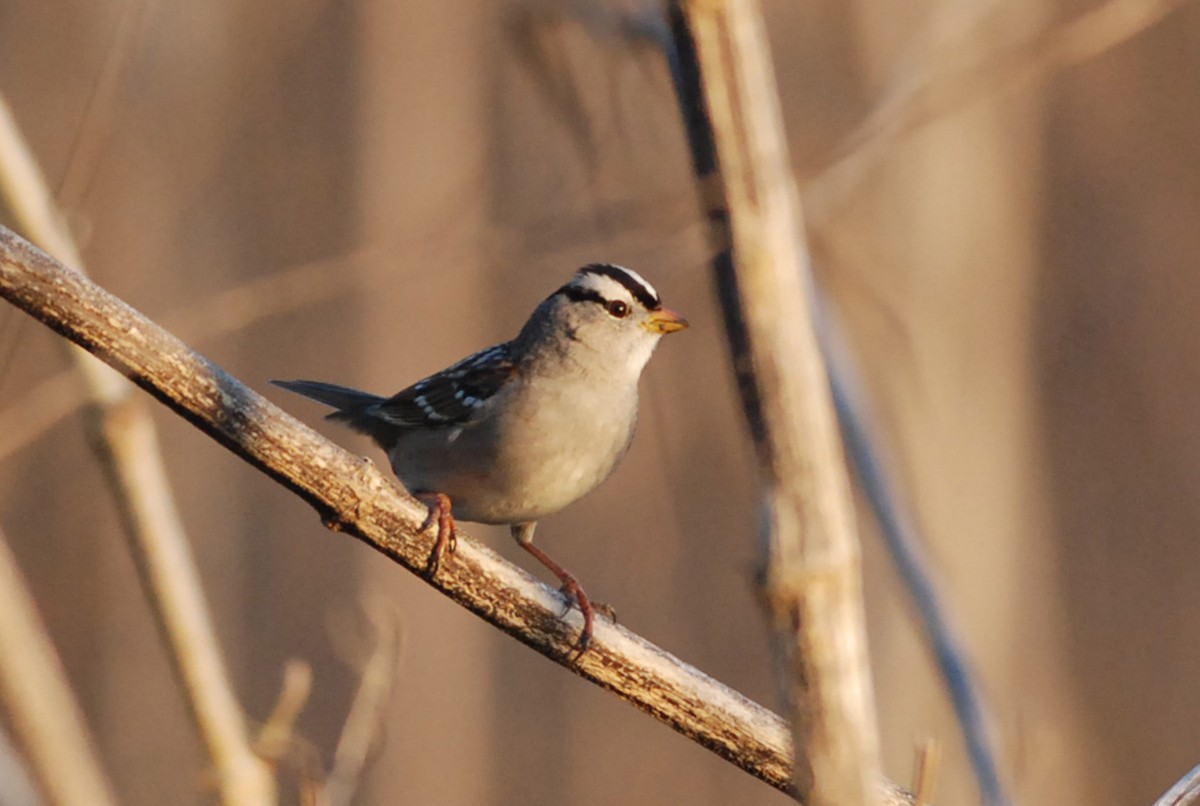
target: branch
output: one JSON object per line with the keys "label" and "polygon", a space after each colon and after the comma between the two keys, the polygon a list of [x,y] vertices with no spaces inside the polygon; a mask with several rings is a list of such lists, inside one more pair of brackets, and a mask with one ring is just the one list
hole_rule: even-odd
{"label": "branch", "polygon": [[755,443],[763,501],[766,560],[761,583],[780,658],[786,665],[796,756],[795,786],[804,798],[819,806],[859,806],[877,802],[880,763],[861,589],[861,558],[845,466],[826,374],[813,326],[802,215],[790,167],[764,21],[755,0],[673,2],[670,11],[677,42],[676,65],[695,166],[704,193],[712,239],[719,252],[713,266],[744,412]]}
{"label": "branch", "polygon": [[[0,227],[0,296],[101,358],[222,445],[308,502],[331,529],[351,534],[422,578],[433,538],[417,531],[426,510],[369,462],[338,447],[282,411],[154,323],[82,275],[67,268],[6,229]],[[584,678],[608,690],[744,770],[779,789],[790,790],[791,750],[787,727],[778,716],[622,627],[598,622],[592,647],[579,661],[570,662],[580,621],[576,610],[561,618],[566,603],[560,594],[463,534],[454,556],[428,584],[477,615]]]}
{"label": "branch", "polygon": [[4,538],[0,533],[0,648],[0,692],[6,712],[10,715],[14,733],[47,801],[62,806],[109,806],[117,801],[92,749],[89,732],[62,665],[37,612],[36,606]]}

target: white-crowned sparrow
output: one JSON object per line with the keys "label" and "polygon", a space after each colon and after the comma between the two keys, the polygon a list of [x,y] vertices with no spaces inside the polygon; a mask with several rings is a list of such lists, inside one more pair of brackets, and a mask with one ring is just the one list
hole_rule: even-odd
{"label": "white-crowned sparrow", "polygon": [[516,541],[558,577],[565,593],[579,605],[585,624],[576,646],[581,654],[591,641],[594,609],[578,580],[532,543],[536,521],[573,503],[608,477],[629,446],[638,416],[638,381],[661,336],[687,327],[686,319],[663,307],[655,289],[634,271],[610,263],[585,266],[538,306],[515,339],[481,351],[387,398],[316,381],[271,381],[280,386],[338,409],[327,416],[371,437],[387,454],[397,476],[411,492],[430,507],[423,529],[437,524],[437,538],[427,571],[435,575],[445,550],[454,551],[454,519],[509,525]]}

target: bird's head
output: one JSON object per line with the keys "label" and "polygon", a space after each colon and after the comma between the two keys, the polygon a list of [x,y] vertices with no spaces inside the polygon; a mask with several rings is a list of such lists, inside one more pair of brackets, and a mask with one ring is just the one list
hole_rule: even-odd
{"label": "bird's head", "polygon": [[566,350],[590,356],[588,360],[598,360],[613,368],[623,367],[636,376],[646,365],[662,335],[685,329],[689,324],[681,315],[663,306],[656,290],[635,271],[612,264],[590,264],[578,270],[569,282],[557,290],[545,301],[527,327],[543,330],[542,335],[556,334],[556,342],[564,345]]}

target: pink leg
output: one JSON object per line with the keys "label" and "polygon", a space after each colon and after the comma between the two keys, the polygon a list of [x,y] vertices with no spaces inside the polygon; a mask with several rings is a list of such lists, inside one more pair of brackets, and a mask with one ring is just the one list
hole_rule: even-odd
{"label": "pink leg", "polygon": [[516,524],[511,527],[512,534],[519,544],[557,577],[562,584],[562,591],[576,603],[584,620],[583,628],[575,645],[576,659],[580,658],[589,648],[593,634],[595,610],[589,598],[575,576],[553,560],[531,541],[535,524],[529,524]]}
{"label": "pink leg", "polygon": [[431,578],[435,577],[445,553],[453,554],[456,548],[456,532],[451,500],[447,495],[440,493],[429,493],[423,492],[414,494],[416,498],[426,504],[429,509],[427,517],[420,527],[420,532],[437,523],[437,537],[427,565],[426,573]]}

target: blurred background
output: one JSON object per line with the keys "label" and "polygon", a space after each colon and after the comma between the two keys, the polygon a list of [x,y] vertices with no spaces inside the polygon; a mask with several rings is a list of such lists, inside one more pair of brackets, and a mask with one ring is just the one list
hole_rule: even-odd
{"label": "blurred background", "polygon": [[[267,378],[315,377],[387,394],[517,330],[532,307],[586,261],[616,261],[642,272],[694,326],[663,344],[646,375],[639,437],[617,475],[589,497],[541,525],[539,541],[633,629],[756,700],[779,710],[751,580],[756,561],[753,460],[736,402],[708,269],[709,252],[670,80],[659,47],[618,21],[647,18],[637,2],[332,2],[167,4],[140,0],[0,1],[0,83],[98,281],[246,382],[350,449],[381,460],[365,439],[321,422],[321,408],[266,385]],[[1193,571],[1200,560],[1200,318],[1200,159],[1200,7],[1190,2],[769,2],[764,3],[819,284],[831,295],[853,344],[880,433],[993,710],[1003,765],[1022,803],[1147,804],[1200,759],[1200,610]],[[372,622],[401,635],[381,728],[357,804],[780,804],[788,799],[470,616],[361,543],[327,532],[307,506],[157,405],[167,463],[238,693],[250,720],[266,719],[289,657],[312,663],[315,689],[300,721],[308,767],[328,767],[373,638]],[[111,496],[76,416],[53,416],[7,439],[0,463],[0,522],[29,580],[123,803],[211,803],[207,763],[141,591]],[[907,783],[916,743],[936,736],[945,748],[937,802],[977,802],[959,735],[905,595],[865,510],[861,516],[873,667],[888,776]],[[83,402],[55,335],[7,307],[0,311],[0,423],[45,397]],[[505,530],[468,529],[529,568]]]}

